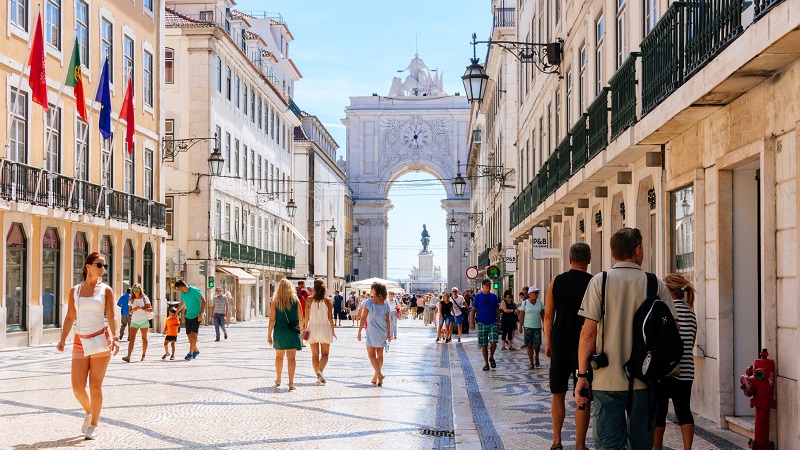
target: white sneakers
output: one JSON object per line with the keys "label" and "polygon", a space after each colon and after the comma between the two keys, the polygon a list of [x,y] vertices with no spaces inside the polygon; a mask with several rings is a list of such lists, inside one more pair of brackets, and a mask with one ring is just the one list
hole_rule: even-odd
{"label": "white sneakers", "polygon": [[323,371],[318,371],[316,375],[319,382],[323,384],[326,384],[326,380],[322,372]]}
{"label": "white sneakers", "polygon": [[92,425],[90,425],[85,433],[85,440],[92,440],[96,438],[97,436],[97,427]]}
{"label": "white sneakers", "polygon": [[87,413],[84,418],[83,424],[81,428],[81,432],[85,434],[91,424],[92,415]]}

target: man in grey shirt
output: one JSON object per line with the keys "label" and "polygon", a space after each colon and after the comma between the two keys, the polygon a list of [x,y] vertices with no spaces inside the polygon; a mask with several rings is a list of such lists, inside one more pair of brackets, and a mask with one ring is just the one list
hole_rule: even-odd
{"label": "man in grey shirt", "polygon": [[220,341],[220,327],[226,340],[228,337],[226,329],[226,323],[229,311],[229,304],[227,296],[224,295],[220,287],[216,287],[214,296],[212,300],[213,308],[213,323],[215,328],[216,336],[215,341]]}

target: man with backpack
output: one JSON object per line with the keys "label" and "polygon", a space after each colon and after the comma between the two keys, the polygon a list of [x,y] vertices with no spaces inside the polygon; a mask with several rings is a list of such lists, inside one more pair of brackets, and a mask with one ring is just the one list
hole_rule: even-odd
{"label": "man with backpack", "polygon": [[[616,231],[610,239],[611,254],[616,263],[611,270],[595,275],[590,282],[578,313],[585,318],[579,343],[577,381],[574,392],[578,406],[586,407],[591,398],[595,403],[593,429],[596,449],[616,449],[625,448],[642,449],[653,447],[655,401],[651,398],[652,391],[645,382],[638,378],[629,378],[628,373],[641,375],[643,365],[662,366],[665,354],[655,350],[650,352],[646,363],[633,357],[633,351],[644,339],[641,332],[634,333],[634,316],[640,316],[640,306],[646,303],[652,307],[650,317],[665,321],[661,324],[677,332],[677,312],[672,301],[659,301],[658,299],[671,300],[669,291],[663,281],[641,269],[644,255],[640,230],[626,227]],[[590,366],[594,370],[591,391],[587,377]],[[648,344],[658,344],[661,339],[654,337]]]}

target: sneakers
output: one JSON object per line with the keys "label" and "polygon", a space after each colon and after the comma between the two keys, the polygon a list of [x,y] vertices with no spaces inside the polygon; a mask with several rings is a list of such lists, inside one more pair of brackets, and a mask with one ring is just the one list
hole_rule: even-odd
{"label": "sneakers", "polygon": [[440,340],[438,337],[436,340],[436,343],[439,343],[440,341]]}
{"label": "sneakers", "polygon": [[318,371],[316,375],[319,382],[323,384],[327,383],[326,382],[326,380],[322,372],[323,371]]}
{"label": "sneakers", "polygon": [[192,359],[192,354],[191,352],[189,353],[185,356],[185,360],[189,361],[190,360]]}
{"label": "sneakers", "polygon": [[451,338],[447,338],[445,341],[445,343],[449,343],[451,342]]}
{"label": "sneakers", "polygon": [[199,350],[195,350],[192,354],[191,352],[191,357],[192,359],[196,359],[196,358],[199,354],[200,353]]}
{"label": "sneakers", "polygon": [[461,342],[461,338],[459,336],[457,339],[457,342],[461,343],[459,342]]}
{"label": "sneakers", "polygon": [[84,419],[81,429],[81,432],[85,434],[90,426],[91,426],[91,422],[92,416],[91,414],[86,413]]}
{"label": "sneakers", "polygon": [[169,356],[169,354],[165,353],[162,357],[161,359],[164,360],[168,357],[166,356]]}
{"label": "sneakers", "polygon": [[174,360],[175,359],[174,355],[171,355],[170,358],[170,360]]}
{"label": "sneakers", "polygon": [[92,425],[89,425],[84,435],[86,441],[87,440],[92,440],[96,439],[98,434],[97,431],[97,427]]}
{"label": "sneakers", "polygon": [[220,340],[221,339],[217,338],[216,337],[215,342],[220,342]]}
{"label": "sneakers", "polygon": [[224,336],[224,339],[228,339],[228,335],[226,333]]}

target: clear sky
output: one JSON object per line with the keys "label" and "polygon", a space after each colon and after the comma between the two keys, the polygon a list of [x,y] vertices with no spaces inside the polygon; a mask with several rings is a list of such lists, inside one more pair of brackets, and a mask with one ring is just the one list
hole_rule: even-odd
{"label": "clear sky", "polygon": [[[373,0],[238,0],[236,9],[246,12],[255,11],[281,14],[295,39],[291,44],[289,54],[304,77],[295,84],[295,101],[302,110],[319,117],[340,146],[345,146],[345,130],[341,122],[350,96],[387,95],[396,72],[408,66],[416,50],[428,66],[444,76],[444,89],[448,94],[463,93],[462,75],[472,56],[471,36],[474,31],[480,39],[486,40],[491,29],[491,2],[487,0],[407,0],[403,1]],[[389,214],[388,278],[406,278],[412,266],[417,264],[417,254],[422,247],[419,241],[423,223],[427,224],[431,237],[431,249],[436,255],[434,262],[446,272],[446,215],[440,203],[445,194],[444,188],[429,175],[421,173],[409,173],[401,180],[429,180],[414,188],[394,186],[389,196],[395,207]],[[478,46],[478,56],[485,55],[486,46]]]}

